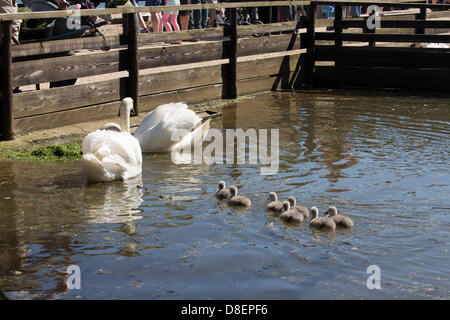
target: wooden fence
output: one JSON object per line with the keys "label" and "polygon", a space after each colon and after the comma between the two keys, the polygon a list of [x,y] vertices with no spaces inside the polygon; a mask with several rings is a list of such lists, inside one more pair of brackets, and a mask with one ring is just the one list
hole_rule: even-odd
{"label": "wooden fence", "polygon": [[[388,15],[380,17],[380,26],[373,30],[368,29],[367,19],[342,19],[342,8],[351,2],[341,1],[335,4],[334,32],[316,32],[314,43],[332,41],[332,45],[328,44],[314,45],[310,50],[315,52],[310,57],[308,68],[314,68],[312,83],[318,87],[334,88],[339,87],[370,87],[416,89],[425,90],[429,89],[449,91],[450,69],[450,48],[426,48],[427,43],[445,43],[450,44],[450,34],[432,34],[438,31],[449,33],[450,27],[449,13],[450,5],[420,4],[394,4],[395,8],[404,9],[416,8],[418,13],[401,18]],[[327,61],[332,62],[332,66],[315,66],[319,62]],[[446,9],[446,11],[427,12],[427,9]],[[317,1],[313,5],[330,3],[326,1]],[[398,47],[402,43],[406,43],[406,47]],[[365,5],[371,5],[371,2],[366,2]]]}
{"label": "wooden fence", "polygon": [[[372,42],[395,40],[422,41],[424,36],[429,41],[449,42],[447,36],[428,37],[421,30],[428,28],[447,28],[449,23],[428,21],[424,24],[423,14],[414,21],[404,21],[400,18],[418,16],[407,12],[395,16],[400,20],[382,20],[382,27],[415,28],[419,31],[413,35],[401,34],[396,38],[389,34],[344,33],[345,28],[364,28],[364,19],[349,20],[342,19],[341,10],[343,5],[351,5],[355,2],[319,1],[275,1],[268,2],[230,3],[181,6],[173,6],[171,10],[221,7],[231,9],[231,21],[230,26],[197,30],[144,34],[137,33],[135,12],[164,11],[170,7],[150,7],[82,10],[79,15],[122,14],[123,34],[115,36],[83,38],[33,43],[11,46],[10,21],[14,19],[61,17],[67,17],[71,14],[63,11],[25,13],[0,15],[0,104],[0,139],[11,139],[15,133],[117,116],[119,99],[128,96],[134,98],[137,112],[147,112],[162,103],[174,101],[185,101],[189,103],[198,103],[221,98],[234,98],[240,95],[269,90],[327,83],[331,86],[336,86],[336,76],[354,68],[345,50],[351,50],[361,64],[366,53],[362,48],[348,48],[343,45],[344,41],[368,41]],[[298,21],[260,25],[238,26],[236,16],[237,7],[287,6],[285,5],[306,5],[308,16]],[[81,81],[75,85],[28,91],[12,94],[13,88],[23,86],[73,79],[100,76],[107,79],[93,81]],[[315,6],[329,3],[336,4],[336,20],[315,20]],[[180,45],[153,45],[159,42],[169,42],[194,39],[199,41]],[[335,61],[335,67],[318,67],[315,62],[320,60]],[[433,5],[411,4],[401,4],[400,8],[429,8]],[[71,50],[93,50],[87,54],[77,55],[66,55]],[[319,32],[316,28],[331,25],[335,28],[334,32]],[[361,4],[398,5],[387,0]],[[315,45],[318,40],[334,41],[334,45]],[[391,63],[398,57],[392,52],[392,59],[381,59]],[[429,57],[421,54],[416,55],[418,60]],[[254,37],[256,33],[270,36]],[[373,55],[377,57],[376,51],[370,51]],[[368,69],[371,65],[358,67]]]}

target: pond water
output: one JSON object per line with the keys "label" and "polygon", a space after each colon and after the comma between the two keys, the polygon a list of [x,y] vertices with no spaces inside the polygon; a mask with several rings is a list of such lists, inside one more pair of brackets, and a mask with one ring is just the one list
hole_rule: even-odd
{"label": "pond water", "polygon": [[[92,299],[128,298],[143,299],[315,299],[450,298],[449,272],[450,190],[449,146],[450,140],[450,101],[449,97],[404,95],[385,92],[318,92],[312,93],[274,92],[242,101],[223,110],[223,117],[213,121],[214,128],[243,128],[280,129],[280,151],[279,172],[274,175],[260,175],[259,166],[252,164],[174,165],[169,155],[144,155],[143,176],[131,181],[87,185],[78,162],[58,162],[48,163],[0,162],[0,297],[11,299],[31,298]],[[330,233],[312,230],[307,223],[297,226],[287,225],[265,211],[268,191],[276,191],[283,200],[294,194],[300,204],[310,207],[316,205],[322,213],[330,205],[336,205],[340,213],[350,216],[356,224],[352,230],[338,230]],[[250,197],[254,205],[248,210],[230,208],[214,199],[217,182],[222,179],[239,187],[240,193]],[[66,285],[66,270],[69,265],[78,265],[81,271],[81,289],[69,290]],[[380,267],[381,289],[369,290],[366,285],[367,268],[372,265]]]}

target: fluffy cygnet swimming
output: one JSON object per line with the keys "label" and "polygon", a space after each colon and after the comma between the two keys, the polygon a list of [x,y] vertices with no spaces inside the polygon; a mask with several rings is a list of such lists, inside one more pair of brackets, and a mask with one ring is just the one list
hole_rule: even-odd
{"label": "fluffy cygnet swimming", "polygon": [[347,216],[339,215],[337,212],[337,208],[334,206],[330,206],[325,214],[328,214],[328,218],[332,219],[336,225],[337,226],[345,228],[352,228],[354,225],[353,221],[348,217]]}
{"label": "fluffy cygnet swimming", "polygon": [[288,197],[288,199],[290,206],[292,210],[296,210],[300,212],[303,216],[305,219],[309,217],[309,212],[307,208],[302,206],[297,206],[296,203],[296,198],[292,196]]}
{"label": "fluffy cygnet swimming", "polygon": [[286,222],[301,223],[304,219],[303,215],[299,211],[291,209],[290,207],[290,203],[288,201],[284,201],[283,204],[283,211],[281,215],[280,214],[280,219]]}
{"label": "fluffy cygnet swimming", "polygon": [[238,196],[238,190],[236,186],[232,186],[231,188],[230,186],[230,195],[228,198],[227,204],[233,206],[239,206],[250,207],[251,205],[251,200],[246,197],[242,196]]}
{"label": "fluffy cygnet swimming", "polygon": [[319,213],[318,209],[316,207],[312,207],[311,210],[312,218],[310,222],[310,226],[314,228],[329,230],[333,230],[337,227],[336,226],[335,222],[330,218],[326,217],[318,217]]}
{"label": "fluffy cygnet swimming", "polygon": [[224,181],[220,181],[218,185],[219,187],[215,194],[216,198],[220,200],[227,199],[228,199],[230,195],[230,190],[226,188],[225,187],[225,183]]}
{"label": "fluffy cygnet swimming", "polygon": [[270,201],[267,205],[266,209],[277,213],[281,213],[283,209],[283,203],[279,201],[277,201],[277,194],[274,192],[270,192],[269,194],[269,198],[268,198]]}

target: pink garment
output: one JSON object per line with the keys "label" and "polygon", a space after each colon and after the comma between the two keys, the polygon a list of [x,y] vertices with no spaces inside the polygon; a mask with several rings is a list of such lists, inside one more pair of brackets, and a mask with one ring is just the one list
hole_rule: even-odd
{"label": "pink garment", "polygon": [[[170,14],[166,12],[164,12],[162,18],[162,22],[164,26],[167,31],[178,31],[180,30],[179,26],[177,22],[177,14]],[[170,20],[170,25],[169,22],[169,18]],[[173,30],[172,28],[173,26]]]}

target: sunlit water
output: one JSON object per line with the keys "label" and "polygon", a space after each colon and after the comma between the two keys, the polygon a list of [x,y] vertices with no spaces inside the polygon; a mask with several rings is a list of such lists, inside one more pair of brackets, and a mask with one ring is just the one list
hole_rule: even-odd
{"label": "sunlit water", "polygon": [[[19,162],[0,163],[0,296],[11,299],[26,298],[100,299],[117,298],[159,299],[252,298],[288,299],[321,298],[449,298],[450,171],[449,166],[450,120],[450,98],[410,96],[382,93],[322,93],[318,94],[274,93],[259,96],[223,110],[223,117],[212,124],[217,128],[280,128],[280,167],[277,175],[261,176],[257,165],[174,165],[168,155],[145,155],[142,177],[132,181],[87,185],[78,162],[63,162],[39,164]],[[330,233],[311,230],[308,223],[290,227],[265,211],[267,193],[275,190],[283,200],[293,194],[303,206],[317,205],[322,213],[332,203],[355,221],[353,230],[340,230]],[[240,193],[251,197],[254,206],[247,210],[232,209],[214,199],[217,182],[222,179],[239,187]],[[73,263],[81,268],[81,290],[67,290],[65,269]],[[369,290],[366,285],[370,264],[381,268],[381,290]]]}

